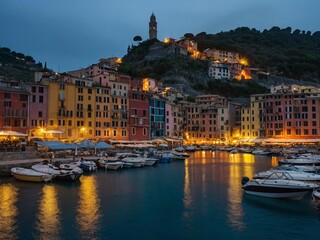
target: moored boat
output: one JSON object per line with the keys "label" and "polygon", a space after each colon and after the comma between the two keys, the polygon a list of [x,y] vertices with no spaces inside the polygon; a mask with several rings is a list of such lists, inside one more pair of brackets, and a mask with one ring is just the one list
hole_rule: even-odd
{"label": "moored boat", "polygon": [[53,175],[48,174],[36,171],[32,169],[30,169],[19,167],[15,167],[11,169],[11,173],[14,177],[15,179],[23,181],[36,182],[47,182],[52,180],[53,176]]}
{"label": "moored boat", "polygon": [[[305,172],[301,169],[290,165],[280,165],[280,166],[272,168],[267,171],[261,172],[258,173],[253,176],[254,179],[262,179],[266,178],[273,179],[284,178],[284,179],[288,178],[286,173],[290,174],[293,180],[306,181],[320,181],[320,175],[318,174],[311,173]],[[274,174],[271,173],[276,173]]]}
{"label": "moored boat", "polygon": [[107,160],[99,159],[98,161],[98,165],[99,167],[107,170],[107,169],[110,170],[117,170],[123,168],[123,162],[119,161],[110,161],[110,162]]}
{"label": "moored boat", "polygon": [[307,193],[319,187],[319,185],[314,183],[308,183],[301,181],[292,180],[289,174],[286,174],[288,179],[281,178],[275,179],[271,177],[271,176],[265,179],[253,179],[251,180],[247,177],[243,177],[242,182],[242,187],[244,191],[248,194],[259,196],[274,198],[302,199]]}

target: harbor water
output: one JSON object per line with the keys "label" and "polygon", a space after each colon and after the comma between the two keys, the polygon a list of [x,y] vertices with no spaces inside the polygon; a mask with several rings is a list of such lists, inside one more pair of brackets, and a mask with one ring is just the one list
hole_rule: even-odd
{"label": "harbor water", "polygon": [[34,183],[22,182],[9,178],[0,180],[0,239],[107,239],[111,240],[134,239],[150,239],[154,240],[173,239],[295,239],[320,239],[320,212],[317,205],[312,199],[310,194],[300,200],[281,200],[246,195],[241,188],[241,177],[246,176],[251,177],[257,172],[266,170],[277,165],[278,157],[262,156],[247,154],[231,154],[227,152],[197,151],[184,161],[176,161],[166,164],[159,164],[155,167],[148,167],[122,170],[118,171],[105,171],[99,170],[95,173],[83,175],[78,182],[68,183]]}

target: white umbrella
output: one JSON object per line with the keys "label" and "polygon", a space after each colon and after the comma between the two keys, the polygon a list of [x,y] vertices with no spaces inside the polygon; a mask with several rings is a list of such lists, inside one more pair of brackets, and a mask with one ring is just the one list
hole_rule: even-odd
{"label": "white umbrella", "polygon": [[49,131],[44,131],[44,133],[48,133],[59,134],[63,134],[64,132],[57,130],[47,130]]}

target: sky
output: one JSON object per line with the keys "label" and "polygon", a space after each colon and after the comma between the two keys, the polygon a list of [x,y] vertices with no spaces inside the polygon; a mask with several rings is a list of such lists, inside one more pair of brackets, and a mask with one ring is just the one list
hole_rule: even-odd
{"label": "sky", "polygon": [[32,56],[38,62],[47,63],[47,67],[55,71],[62,72],[83,68],[98,62],[100,58],[117,57],[122,57],[126,54],[128,46],[134,44],[133,37],[139,35],[144,40],[148,39],[148,26],[151,14],[155,14],[158,25],[158,39],[162,40],[167,37],[178,39],[186,33],[196,34],[202,32],[214,34],[223,31],[228,31],[243,26],[260,30],[269,29],[274,26],[285,28],[290,26],[293,30],[297,29],[314,32],[320,30],[320,0],[225,0],[221,1],[207,0],[112,0],[0,0],[0,47],[7,47],[14,51]]}

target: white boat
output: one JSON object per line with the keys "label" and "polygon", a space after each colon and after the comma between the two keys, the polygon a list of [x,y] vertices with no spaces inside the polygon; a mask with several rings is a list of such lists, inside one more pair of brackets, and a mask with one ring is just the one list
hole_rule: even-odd
{"label": "white boat", "polygon": [[[259,196],[274,198],[280,198],[299,199],[303,198],[308,192],[310,192],[319,187],[319,185],[314,183],[307,183],[302,181],[292,180],[290,174],[286,173],[288,179],[284,179],[283,176],[281,178],[275,179],[271,176],[265,179],[253,179],[251,180],[247,177],[243,177],[242,182],[242,187],[244,191],[248,194]],[[275,172],[271,175],[276,174]]]}
{"label": "white boat", "polygon": [[[320,175],[318,174],[304,172],[303,170],[293,166],[289,165],[280,165],[280,166],[272,168],[267,171],[261,172],[258,173],[253,176],[254,179],[263,179],[269,177],[269,179],[275,179],[283,177],[286,178],[286,175],[282,173],[289,173],[293,180],[306,181],[320,181]],[[272,173],[276,173],[277,174],[272,174]]]}
{"label": "white boat", "polygon": [[157,164],[159,160],[156,158],[152,158],[144,157],[141,159],[145,161],[144,164],[146,166],[153,166]]}
{"label": "white boat", "polygon": [[180,152],[173,150],[168,152],[171,153],[175,156],[175,159],[184,160],[186,158],[190,157],[190,154],[184,153],[185,152]]}
{"label": "white boat", "polygon": [[78,167],[80,167],[83,171],[87,172],[91,172],[97,170],[97,166],[95,162],[81,159],[81,160],[77,162]]}
{"label": "white boat", "polygon": [[11,173],[14,177],[15,179],[23,181],[38,182],[47,182],[52,180],[53,176],[53,175],[48,174],[39,172],[32,169],[30,169],[19,167],[15,167],[11,169]]}
{"label": "white boat", "polygon": [[320,166],[320,159],[312,158],[291,158],[287,159],[280,159],[279,162],[280,166],[282,164],[301,165],[316,166]]}
{"label": "white boat", "polygon": [[265,149],[261,149],[257,148],[258,149],[254,149],[252,152],[252,154],[257,155],[267,155],[271,154],[271,152]]}
{"label": "white boat", "polygon": [[51,164],[43,164],[39,163],[41,164],[36,164],[31,167],[33,170],[43,173],[49,174],[54,176],[55,178],[55,176],[60,174],[60,172],[59,168],[55,167]]}
{"label": "white boat", "polygon": [[126,157],[120,160],[123,161],[121,162],[132,164],[132,167],[143,167],[145,163],[145,161],[140,158],[132,157]]}
{"label": "white boat", "polygon": [[102,168],[110,170],[117,170],[122,168],[123,166],[123,162],[119,161],[114,161],[110,162],[106,160],[100,159],[98,161],[98,165]]}

